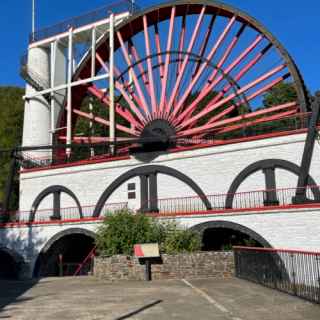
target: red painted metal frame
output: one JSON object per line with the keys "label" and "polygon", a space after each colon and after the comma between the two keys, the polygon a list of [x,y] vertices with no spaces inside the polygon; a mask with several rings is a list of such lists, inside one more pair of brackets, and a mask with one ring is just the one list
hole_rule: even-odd
{"label": "red painted metal frame", "polygon": [[233,249],[236,250],[258,251],[263,252],[271,252],[276,253],[280,252],[285,253],[296,253],[300,254],[313,255],[320,256],[320,252],[311,251],[299,250],[286,249],[268,248],[252,247],[238,246],[234,246]]}
{"label": "red painted metal frame", "polygon": [[[191,151],[196,149],[200,149],[218,146],[248,142],[259,140],[299,134],[303,134],[307,132],[307,128],[293,130],[268,133],[255,136],[248,137],[238,138],[227,140],[215,140],[211,142],[200,142],[195,145],[191,146],[180,146],[170,149],[170,153],[173,153],[187,151]],[[101,159],[91,159],[81,160],[74,162],[70,162],[62,164],[57,164],[34,168],[28,169],[24,169],[19,171],[20,174],[32,172],[57,169],[91,164],[115,161],[130,160],[130,155],[126,154],[122,156],[101,155]],[[298,115],[302,117],[309,113],[302,113]],[[40,159],[38,160],[44,159],[39,157],[40,158],[34,158],[34,160]],[[287,120],[287,117],[282,118]]]}
{"label": "red painted metal frame", "polygon": [[94,246],[93,249],[92,249],[84,260],[78,267],[73,275],[73,276],[77,276],[85,264],[88,260],[95,256],[95,251],[96,253],[97,246]]}
{"label": "red painted metal frame", "polygon": [[[208,210],[193,212],[166,213],[157,214],[155,213],[146,213],[146,215],[157,218],[163,218],[197,216],[208,216],[217,214],[220,215],[241,214],[242,215],[246,213],[250,214],[254,214],[258,212],[264,213],[262,212],[272,213],[273,211],[286,210],[286,211],[296,209],[320,209],[320,204],[306,204],[302,205],[298,205],[276,206],[270,206],[257,208],[239,209],[227,209],[222,212],[221,210]],[[91,218],[75,219],[48,221],[35,221],[31,223],[29,222],[16,222],[0,223],[0,228],[7,228],[24,227],[31,226],[54,225],[61,225],[71,223],[83,223],[98,222],[103,221],[106,217],[100,217],[96,218]],[[293,210],[292,214],[299,214],[299,212],[294,212]]]}
{"label": "red painted metal frame", "polygon": [[[265,211],[263,212],[278,210],[300,209],[307,208],[320,208],[320,203],[309,203],[305,204],[283,204],[271,206],[263,206],[239,208],[223,208],[207,210],[202,210],[196,209],[192,211],[182,211],[167,212],[165,211],[154,214],[149,212],[148,215],[158,217],[166,217],[189,216],[208,215],[217,214],[221,215],[226,214],[250,212],[258,212]],[[75,219],[53,220],[49,220],[29,222],[24,221],[18,222],[12,222],[1,225],[0,226],[12,227],[17,225],[22,226],[42,224],[56,224],[80,222],[84,223],[92,221],[104,219],[104,217],[96,218],[86,217],[81,219],[77,218]],[[296,191],[297,188],[280,188],[282,189],[266,190],[259,190],[243,192],[239,192],[231,195],[237,196],[241,200],[248,195],[250,196],[254,195],[254,200],[257,194],[262,196],[271,191],[276,191],[280,197],[283,191],[285,195],[290,197],[290,193],[286,192]],[[201,200],[201,197],[197,196],[181,197],[159,199],[158,203],[160,207],[162,202],[169,202],[171,207],[175,200],[181,201],[190,200]],[[214,194],[210,195],[206,195],[206,198],[218,199],[222,197],[223,203],[229,194]],[[107,204],[109,208],[115,210],[114,206],[122,206],[127,203],[117,203],[113,204]],[[89,208],[93,213],[94,206],[83,206],[83,212]],[[78,208],[69,207],[71,208],[62,208],[62,212],[73,208],[78,214]],[[51,209],[43,209],[38,212],[41,216],[41,212],[49,213]],[[304,189],[314,189],[319,188],[319,186],[308,186]],[[24,213],[15,213],[11,213],[11,216],[21,215]],[[249,201],[251,204],[250,198]]]}
{"label": "red painted metal frame", "polygon": [[[116,112],[130,124],[117,125],[117,129],[132,136],[140,136],[148,122],[160,118],[168,121],[179,137],[185,136],[197,138],[216,130],[217,126],[223,118],[235,116],[231,112],[240,106],[260,97],[268,90],[291,76],[301,101],[303,82],[299,83],[299,74],[289,56],[281,45],[267,30],[251,17],[229,6],[205,1],[193,3],[181,1],[158,6],[137,14],[116,27],[115,42],[116,57],[123,61],[116,64],[125,70],[120,71],[116,66],[114,71],[116,76],[115,87],[129,107],[122,107],[120,103],[116,104]],[[72,92],[74,104],[73,121],[81,117],[108,127],[108,121],[79,110],[85,94],[91,94],[109,106],[108,90],[103,91],[91,84],[74,88]],[[279,66],[259,77],[255,75],[253,67],[258,63],[271,64],[264,58],[270,49],[274,49],[281,61]],[[106,37],[98,41],[96,52],[97,65],[107,72],[109,55]],[[76,80],[88,75],[91,63],[89,54],[75,75]],[[285,115],[294,113],[294,109],[285,111],[278,109],[273,110],[279,114],[271,119],[280,119]],[[248,43],[243,34],[249,29],[254,32],[255,39]],[[209,103],[206,99],[214,90],[219,90]],[[232,125],[223,132],[229,132],[237,129],[240,125]],[[244,117],[241,121],[247,121],[247,127],[256,123]],[[197,107],[203,100],[206,104],[201,111]],[[233,52],[235,58],[223,68]],[[239,86],[245,75],[252,77]],[[207,76],[208,64],[214,69]],[[271,79],[277,72],[282,73],[275,80]],[[222,89],[216,89],[223,80],[228,83],[222,83]],[[61,132],[60,139],[64,141],[65,132]],[[199,59],[191,59],[191,55],[198,55]],[[96,136],[90,140],[103,141]],[[162,25],[166,31],[161,35]],[[173,52],[178,55],[178,60],[174,57]],[[205,82],[202,89],[200,80]],[[218,114],[210,116],[212,111]],[[242,39],[243,49],[239,44]],[[235,93],[228,93],[232,88]],[[204,73],[207,78],[202,80]],[[218,36],[213,35],[213,29]],[[266,82],[261,89],[262,82]],[[301,111],[297,107],[295,112]],[[262,50],[257,47],[264,46]],[[224,125],[229,126],[227,121]]]}

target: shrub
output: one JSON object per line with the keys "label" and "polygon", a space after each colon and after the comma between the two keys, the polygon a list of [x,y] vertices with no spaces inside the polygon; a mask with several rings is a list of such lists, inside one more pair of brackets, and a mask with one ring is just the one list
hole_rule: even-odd
{"label": "shrub", "polygon": [[118,254],[133,255],[133,244],[144,243],[159,243],[161,252],[170,254],[182,252],[192,252],[200,249],[201,245],[201,240],[198,233],[188,230],[180,230],[176,223],[168,223],[162,224],[158,221],[152,218],[142,214],[135,214],[131,211],[126,209],[109,216],[104,220],[97,233],[96,239],[96,243],[99,253],[105,255],[113,255]]}
{"label": "shrub", "polygon": [[190,230],[185,229],[181,230],[176,227],[167,233],[164,243],[162,245],[162,249],[164,253],[171,254],[175,254],[179,253],[199,251],[201,248],[201,237],[197,232]]}

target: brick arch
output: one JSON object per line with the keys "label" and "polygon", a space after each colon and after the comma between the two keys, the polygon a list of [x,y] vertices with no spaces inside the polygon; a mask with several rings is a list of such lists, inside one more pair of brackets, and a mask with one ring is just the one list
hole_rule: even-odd
{"label": "brick arch", "polygon": [[[71,190],[64,186],[59,185],[55,185],[49,187],[45,189],[37,196],[32,205],[29,216],[29,222],[33,222],[35,218],[35,215],[37,211],[40,204],[45,197],[50,194],[59,194],[59,196],[57,200],[60,201],[60,196],[61,193],[65,193],[69,195],[76,203],[77,207],[79,211],[80,218],[83,218],[82,208],[80,203],[78,199],[74,193]],[[55,207],[54,210],[54,215],[56,214],[60,215],[60,202],[59,202],[57,211],[58,210],[59,212],[55,213]],[[55,202],[56,202],[54,198],[54,207],[56,206]]]}
{"label": "brick arch", "polygon": [[[298,176],[300,173],[300,167],[297,165],[289,161],[280,159],[266,159],[253,163],[240,172],[234,180],[229,188],[225,206],[226,208],[231,209],[233,204],[233,200],[236,193],[242,182],[250,176],[258,171],[263,171],[268,169],[272,169],[279,168],[290,172]],[[315,199],[320,199],[320,191],[318,187],[312,189]],[[314,179],[309,175],[308,178],[308,184],[315,186],[317,185]],[[272,185],[275,181],[268,181],[268,176],[266,176],[266,180],[267,188],[265,189],[276,189],[273,187],[268,187],[268,183]]]}
{"label": "brick arch", "polygon": [[[207,210],[211,210],[211,205],[209,201],[201,188],[190,178],[184,174],[177,170],[169,167],[156,165],[146,165],[130,170],[125,173],[121,175],[115,180],[111,183],[103,193],[98,201],[94,211],[93,216],[96,217],[100,216],[100,214],[104,205],[108,199],[113,193],[117,188],[130,179],[139,176],[139,177],[154,176],[159,173],[171,176],[183,182],[189,186],[200,198],[205,206]],[[150,185],[150,189],[157,188],[155,181]],[[156,207],[156,203],[152,205]],[[157,200],[155,198],[155,203]]]}

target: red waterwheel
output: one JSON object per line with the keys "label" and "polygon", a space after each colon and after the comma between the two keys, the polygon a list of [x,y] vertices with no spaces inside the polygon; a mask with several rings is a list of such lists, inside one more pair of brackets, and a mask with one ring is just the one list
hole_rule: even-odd
{"label": "red waterwheel", "polygon": [[[223,139],[227,134],[268,122],[286,118],[297,113],[307,111],[306,91],[298,70],[287,52],[275,38],[253,18],[227,5],[210,1],[178,1],[161,5],[136,14],[117,27],[115,33],[115,94],[117,119],[122,119],[116,123],[117,141],[154,137],[174,141],[175,148],[187,144],[196,145],[209,136],[213,139]],[[73,106],[73,128],[80,119],[86,119],[104,127],[109,127],[109,121],[98,114],[91,114],[81,109],[82,103],[86,96],[93,96],[103,103],[100,107],[108,109],[109,103],[109,90],[107,81],[101,81],[90,85],[73,88],[72,96]],[[290,82],[296,91],[297,100],[262,108],[262,104],[264,93],[283,82]],[[96,59],[97,73],[109,71],[108,34],[98,42],[96,49]],[[89,51],[75,74],[75,80],[90,77],[91,63],[91,55]],[[74,136],[73,142],[101,142],[109,140],[107,133],[105,136],[78,137]],[[62,134],[59,140],[65,140]],[[66,117],[61,117],[63,123]]]}

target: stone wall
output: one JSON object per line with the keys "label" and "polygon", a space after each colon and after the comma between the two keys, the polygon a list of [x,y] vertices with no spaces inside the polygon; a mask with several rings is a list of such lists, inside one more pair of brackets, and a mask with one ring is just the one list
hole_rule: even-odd
{"label": "stone wall", "polygon": [[[190,254],[167,255],[165,254],[161,256],[161,262],[155,262],[152,266],[152,280],[169,279],[198,278],[208,277],[219,278],[231,278],[234,274],[234,258],[232,252],[199,252]],[[140,264],[139,259],[129,256],[117,255],[110,257],[99,257],[95,258],[94,267],[94,276],[107,280],[144,280],[144,265]]]}

